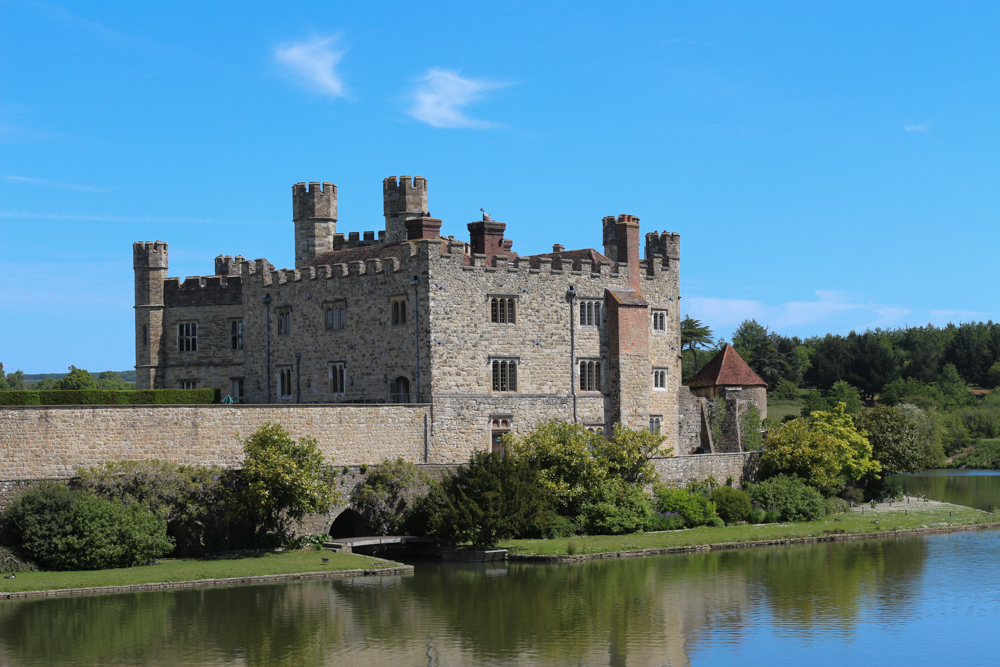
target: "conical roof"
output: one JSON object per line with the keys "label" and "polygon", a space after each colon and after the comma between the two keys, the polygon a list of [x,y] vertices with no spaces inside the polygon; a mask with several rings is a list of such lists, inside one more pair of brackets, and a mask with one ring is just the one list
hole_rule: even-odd
{"label": "conical roof", "polygon": [[768,386],[746,363],[735,350],[732,345],[728,344],[686,384],[690,387],[737,386]]}

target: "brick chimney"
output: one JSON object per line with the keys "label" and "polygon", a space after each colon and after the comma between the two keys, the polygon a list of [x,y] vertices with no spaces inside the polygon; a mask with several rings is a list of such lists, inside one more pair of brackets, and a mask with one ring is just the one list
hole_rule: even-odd
{"label": "brick chimney", "polygon": [[639,266],[640,258],[639,217],[621,213],[618,217],[614,227],[615,237],[616,262],[627,267],[628,275],[628,285],[638,293],[642,293],[640,287],[641,283]]}
{"label": "brick chimney", "polygon": [[407,240],[415,240],[437,238],[440,236],[440,229],[442,225],[442,220],[426,216],[410,219],[405,221],[405,225],[407,236]]}
{"label": "brick chimney", "polygon": [[470,234],[471,253],[476,254],[485,254],[487,265],[492,265],[493,258],[497,255],[508,255],[513,243],[509,241],[505,242],[503,235],[506,227],[506,223],[491,221],[478,221],[467,224]]}

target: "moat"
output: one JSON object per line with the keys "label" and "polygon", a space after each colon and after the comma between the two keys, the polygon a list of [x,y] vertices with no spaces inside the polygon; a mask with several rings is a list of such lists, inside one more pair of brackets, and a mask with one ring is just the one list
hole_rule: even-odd
{"label": "moat", "polygon": [[[994,660],[991,638],[1000,612],[1000,530],[928,536],[595,562],[571,566],[418,564],[414,577],[363,578],[279,585],[14,602],[0,605],[0,665],[307,665],[368,664],[431,665],[581,664],[636,665],[794,664],[833,664],[886,661],[896,664],[987,664]],[[950,475],[951,480],[975,477],[974,485],[993,484],[987,496],[1000,497],[1000,475]]]}

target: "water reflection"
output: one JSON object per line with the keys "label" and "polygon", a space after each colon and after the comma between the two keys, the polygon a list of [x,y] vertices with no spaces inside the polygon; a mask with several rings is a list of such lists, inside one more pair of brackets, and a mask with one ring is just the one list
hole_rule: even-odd
{"label": "water reflection", "polygon": [[470,566],[418,565],[416,577],[364,578],[284,585],[15,602],[0,604],[0,663],[7,665],[120,664],[321,666],[359,660],[374,664],[531,664],[686,665],[703,652],[752,642],[765,625],[779,636],[811,641],[852,637],[862,619],[890,626],[904,621],[900,611],[912,604],[927,556],[927,540],[907,539],[724,552],[629,560],[606,560],[572,566]]}
{"label": "water reflection", "polygon": [[1000,471],[970,470],[930,470],[922,473],[890,476],[887,479],[901,484],[908,493],[918,496],[923,495],[930,499],[958,504],[985,510],[1000,508]]}

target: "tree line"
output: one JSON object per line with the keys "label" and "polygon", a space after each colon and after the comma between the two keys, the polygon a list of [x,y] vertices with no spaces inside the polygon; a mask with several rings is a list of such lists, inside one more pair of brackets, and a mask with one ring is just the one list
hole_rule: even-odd
{"label": "tree line", "polygon": [[31,382],[22,370],[4,373],[4,364],[0,361],[0,391],[37,390],[85,390],[89,389],[106,390],[130,390],[135,389],[135,383],[125,380],[118,372],[107,370],[96,375],[73,365],[69,366],[67,375],[59,379],[45,377],[36,382]]}

